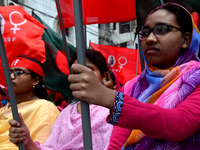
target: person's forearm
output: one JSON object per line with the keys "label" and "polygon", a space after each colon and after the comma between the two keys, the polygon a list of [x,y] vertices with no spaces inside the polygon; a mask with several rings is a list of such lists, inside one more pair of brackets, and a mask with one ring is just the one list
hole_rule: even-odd
{"label": "person's forearm", "polygon": [[104,92],[106,96],[107,97],[104,97],[105,100],[103,104],[100,105],[103,106],[111,110],[112,111],[115,98],[116,93],[115,95],[116,91],[109,89],[108,89]]}

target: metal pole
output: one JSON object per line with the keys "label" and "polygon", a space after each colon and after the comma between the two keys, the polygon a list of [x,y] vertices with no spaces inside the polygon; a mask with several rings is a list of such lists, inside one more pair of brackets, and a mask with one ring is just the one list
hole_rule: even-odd
{"label": "metal pole", "polygon": [[[70,58],[70,54],[68,48],[67,42],[65,29],[63,27],[61,30],[64,46],[64,51],[65,51],[68,63],[69,72],[71,75],[71,68],[69,64]],[[59,0],[56,0],[57,10],[58,8],[58,13],[60,20],[61,26],[64,26],[62,17],[61,12],[60,5],[59,4]]]}
{"label": "metal pole", "polygon": [[144,52],[142,52],[139,42],[140,44],[140,40],[138,36],[138,44],[140,53],[140,57],[141,67],[141,71],[143,71],[145,67],[144,59],[142,53]]}
{"label": "metal pole", "polygon": [[[0,28],[0,52],[2,64],[4,72],[6,83],[8,91],[8,95],[9,95],[10,102],[13,118],[15,120],[20,123],[20,120],[18,112],[16,100],[15,98],[13,86],[11,80],[9,68],[8,63],[7,57],[5,49],[2,35],[1,30]],[[19,142],[18,144],[19,150],[25,150],[24,143],[25,142]]]}
{"label": "metal pole", "polygon": [[[84,38],[83,33],[83,24],[82,7],[82,0],[73,0],[74,8],[75,30],[76,32],[77,54],[77,56],[78,62],[79,64],[86,65],[85,50]],[[90,119],[89,104],[83,101],[81,101],[81,106],[82,122],[83,138],[84,146],[84,150],[92,150],[92,145],[91,128]]]}
{"label": "metal pole", "polygon": [[86,34],[86,27],[87,29],[86,25],[83,25],[83,31],[84,41],[85,49],[87,49],[87,37],[86,39],[87,35],[86,37],[87,32]]}

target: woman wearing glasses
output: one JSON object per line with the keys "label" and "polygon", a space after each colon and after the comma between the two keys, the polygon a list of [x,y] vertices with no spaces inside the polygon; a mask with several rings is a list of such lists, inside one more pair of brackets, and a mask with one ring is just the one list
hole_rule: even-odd
{"label": "woman wearing glasses", "polygon": [[[14,91],[16,95],[16,99],[18,110],[30,131],[30,136],[35,140],[44,143],[50,134],[52,126],[59,114],[59,112],[54,104],[46,100],[47,98],[47,93],[45,88],[43,84],[44,75],[43,70],[38,61],[34,59],[28,57],[22,56],[18,56],[13,62],[10,69],[10,73],[12,81]],[[12,114],[9,102],[6,106],[0,109],[0,121],[1,119],[0,127],[0,150],[16,150],[19,148],[13,144],[9,140],[9,130],[10,126],[8,122],[12,118]]]}
{"label": "woman wearing glasses", "polygon": [[200,145],[200,72],[200,62],[196,55],[199,44],[198,39],[196,42],[196,30],[193,31],[193,25],[191,15],[186,9],[179,5],[174,3],[167,3],[157,8],[150,13],[145,22],[140,34],[141,45],[147,66],[141,74],[132,80],[126,83],[121,92],[108,89],[99,83],[92,72],[84,66],[77,64],[72,66],[72,70],[73,74],[68,77],[71,83],[70,87],[73,91],[73,96],[81,99],[89,103],[91,103],[109,108],[111,112],[107,119],[108,123],[115,125],[111,137],[109,149],[120,149],[121,145],[125,149],[143,150],[144,149],[152,150],[171,149],[199,149]]}

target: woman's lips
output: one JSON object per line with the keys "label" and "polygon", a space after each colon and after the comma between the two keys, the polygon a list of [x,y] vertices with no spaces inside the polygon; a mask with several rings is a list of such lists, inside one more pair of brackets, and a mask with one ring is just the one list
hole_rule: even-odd
{"label": "woman's lips", "polygon": [[155,47],[148,47],[145,51],[145,53],[149,54],[158,52],[160,50]]}

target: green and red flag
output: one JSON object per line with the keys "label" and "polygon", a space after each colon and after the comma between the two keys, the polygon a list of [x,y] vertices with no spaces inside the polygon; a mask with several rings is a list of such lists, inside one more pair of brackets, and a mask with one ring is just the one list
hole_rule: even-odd
{"label": "green and red flag", "polygon": [[[123,0],[125,1],[119,0],[82,0],[83,19],[83,23],[84,25],[95,24],[103,24],[108,23],[125,22],[137,19],[136,18],[135,5],[135,1],[133,0]],[[63,28],[68,28],[74,26],[74,11],[73,0],[59,0],[60,9],[61,11],[61,15],[63,20],[64,26],[61,26],[61,30]]]}
{"label": "green and red flag", "polygon": [[112,46],[102,45],[89,42],[92,49],[99,51],[102,53],[106,60],[109,68],[117,74],[119,79],[120,83],[124,84],[128,81],[135,77],[137,75],[141,73],[141,69],[140,60],[139,54],[137,49],[132,49],[121,47]]}
{"label": "green and red flag", "polygon": [[[45,85],[50,89],[54,91],[56,91],[66,96],[66,97],[73,98],[72,93],[72,92],[69,87],[70,83],[68,80],[69,71],[68,64],[68,63],[65,52],[64,51],[64,46],[62,38],[54,31],[40,18],[35,14],[33,12],[33,17],[37,19],[39,21],[44,25],[45,25],[46,29],[44,29],[44,34],[42,35],[42,39],[45,43],[46,56],[46,60],[42,65],[44,72],[45,75],[44,80]],[[68,46],[70,54],[72,54],[76,52],[76,50],[72,45],[68,43]]]}
{"label": "green and red flag", "polygon": [[[43,41],[42,40],[42,36],[44,32],[43,28],[45,28],[45,26],[35,19],[30,15],[20,6],[0,6],[0,16],[1,30],[3,37],[4,44],[6,51],[8,61],[9,65],[10,66],[14,59],[20,54],[27,55],[37,60],[42,63],[45,62],[46,57],[45,56],[45,45]],[[0,84],[6,86],[6,85],[2,64],[0,60],[0,62]]]}

